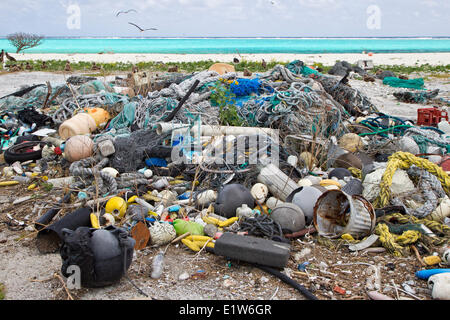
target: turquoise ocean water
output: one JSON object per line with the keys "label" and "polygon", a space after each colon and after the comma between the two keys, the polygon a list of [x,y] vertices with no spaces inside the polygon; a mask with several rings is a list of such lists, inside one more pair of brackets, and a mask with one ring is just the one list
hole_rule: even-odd
{"label": "turquoise ocean water", "polygon": [[[127,53],[172,53],[183,54],[246,53],[303,53],[307,54],[318,53],[360,53],[364,51],[381,53],[404,52],[450,52],[450,38],[324,38],[137,38],[47,38],[40,46],[26,50],[25,53],[98,53],[102,52]],[[0,48],[10,52],[16,51],[4,37],[0,42]]]}

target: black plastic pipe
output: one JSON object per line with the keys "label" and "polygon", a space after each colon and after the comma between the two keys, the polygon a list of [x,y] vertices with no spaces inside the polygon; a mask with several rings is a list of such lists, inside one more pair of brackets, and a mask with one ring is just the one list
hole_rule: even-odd
{"label": "black plastic pipe", "polygon": [[273,268],[261,265],[254,265],[264,271],[273,275],[277,277],[284,282],[288,284],[299,291],[307,298],[310,300],[318,300],[318,298],[314,295],[307,289],[303,286],[301,285],[291,278],[277,270]]}
{"label": "black plastic pipe", "polygon": [[192,93],[196,88],[200,82],[199,80],[196,80],[185,96],[182,99],[179,103],[178,105],[169,115],[163,122],[169,122],[173,120],[173,119],[186,101]]}
{"label": "black plastic pipe", "polygon": [[[318,298],[307,289],[291,278],[284,274],[274,268],[257,264],[252,264],[256,267],[264,271],[277,277],[284,282],[289,285],[296,289],[306,297],[307,299],[312,300],[319,300]],[[209,247],[205,247],[205,251],[216,254],[215,253],[214,249]]]}

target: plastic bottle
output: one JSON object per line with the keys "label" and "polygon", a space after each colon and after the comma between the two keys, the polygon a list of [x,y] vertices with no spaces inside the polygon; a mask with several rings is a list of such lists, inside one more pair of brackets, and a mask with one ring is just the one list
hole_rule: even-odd
{"label": "plastic bottle", "polygon": [[156,210],[154,209],[156,208],[144,200],[140,198],[136,198],[135,201],[137,203],[145,207],[150,211]]}
{"label": "plastic bottle", "polygon": [[158,216],[162,216],[160,215],[164,212],[165,208],[164,205],[160,204],[162,205],[158,205],[154,210],[151,211],[154,211]]}
{"label": "plastic bottle", "polygon": [[167,179],[166,178],[162,178],[152,183],[152,185],[151,186],[156,189],[163,189],[168,186],[169,186],[169,183]]}
{"label": "plastic bottle", "polygon": [[239,217],[253,217],[255,214],[251,208],[249,208],[247,204],[242,204],[242,206],[237,208],[236,211],[236,216]]}
{"label": "plastic bottle", "polygon": [[153,259],[152,264],[152,269],[151,278],[155,279],[159,279],[161,276],[163,271],[164,265],[164,254],[163,252],[159,252]]}
{"label": "plastic bottle", "polygon": [[21,176],[17,175],[13,177],[14,182],[15,181],[18,181],[22,183],[26,183],[30,182],[30,178],[26,176]]}

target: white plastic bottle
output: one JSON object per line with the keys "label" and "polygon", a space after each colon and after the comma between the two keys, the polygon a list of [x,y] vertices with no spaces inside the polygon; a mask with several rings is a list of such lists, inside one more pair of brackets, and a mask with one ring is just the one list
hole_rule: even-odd
{"label": "white plastic bottle", "polygon": [[159,279],[161,276],[163,271],[164,265],[164,254],[163,252],[159,252],[153,259],[152,264],[152,269],[151,278],[155,279]]}

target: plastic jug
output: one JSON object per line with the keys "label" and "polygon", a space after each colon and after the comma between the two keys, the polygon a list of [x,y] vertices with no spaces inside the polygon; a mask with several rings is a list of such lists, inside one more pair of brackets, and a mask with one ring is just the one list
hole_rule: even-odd
{"label": "plastic jug", "polygon": [[73,117],[65,121],[60,125],[59,130],[59,135],[65,140],[71,137],[76,135],[80,135],[89,134],[96,130],[97,126],[95,120],[87,113],[78,113]]}

